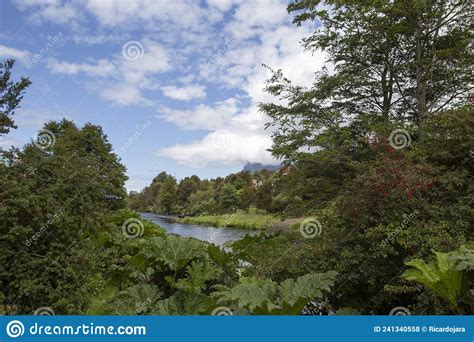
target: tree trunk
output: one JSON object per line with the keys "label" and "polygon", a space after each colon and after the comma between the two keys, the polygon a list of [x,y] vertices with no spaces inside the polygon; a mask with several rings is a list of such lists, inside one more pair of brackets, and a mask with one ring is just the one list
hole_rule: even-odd
{"label": "tree trunk", "polygon": [[422,32],[418,31],[416,37],[416,61],[415,65],[416,71],[416,120],[419,124],[427,115],[426,92],[426,78],[424,74],[423,55],[423,47],[422,42],[421,33]]}

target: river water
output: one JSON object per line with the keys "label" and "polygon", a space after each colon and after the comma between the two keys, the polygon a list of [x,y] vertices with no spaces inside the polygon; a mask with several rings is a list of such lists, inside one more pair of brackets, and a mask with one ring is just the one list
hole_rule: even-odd
{"label": "river water", "polygon": [[170,233],[186,237],[192,237],[218,245],[222,245],[227,242],[237,240],[243,237],[247,234],[252,234],[253,231],[235,228],[218,228],[210,226],[178,223],[173,217],[150,213],[139,213],[142,217],[151,221],[157,224]]}

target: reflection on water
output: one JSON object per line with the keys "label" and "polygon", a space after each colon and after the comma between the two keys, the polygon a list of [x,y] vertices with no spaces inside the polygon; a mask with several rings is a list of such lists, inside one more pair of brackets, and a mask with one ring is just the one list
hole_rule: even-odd
{"label": "reflection on water", "polygon": [[139,213],[142,217],[151,221],[159,225],[169,233],[187,237],[192,237],[219,245],[223,245],[225,242],[237,240],[248,234],[254,233],[252,231],[234,228],[218,228],[204,225],[186,224],[178,223],[174,221],[174,218],[162,215],[149,213]]}

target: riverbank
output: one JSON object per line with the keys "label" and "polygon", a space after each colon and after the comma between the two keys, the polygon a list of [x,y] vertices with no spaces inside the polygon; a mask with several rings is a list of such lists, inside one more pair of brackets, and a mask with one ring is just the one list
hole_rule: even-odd
{"label": "riverbank", "polygon": [[185,223],[177,222],[176,217],[162,215],[149,213],[140,213],[141,217],[158,225],[167,232],[165,233],[186,237],[191,237],[218,245],[222,245],[229,241],[239,240],[248,234],[252,234],[252,231],[246,229],[242,229],[231,227],[226,228],[228,229],[219,229],[211,225]]}
{"label": "riverbank", "polygon": [[177,219],[177,222],[189,224],[208,225],[215,227],[230,227],[243,229],[258,230],[269,228],[280,222],[279,218],[272,215],[251,214],[243,213],[234,214],[201,216],[189,217]]}

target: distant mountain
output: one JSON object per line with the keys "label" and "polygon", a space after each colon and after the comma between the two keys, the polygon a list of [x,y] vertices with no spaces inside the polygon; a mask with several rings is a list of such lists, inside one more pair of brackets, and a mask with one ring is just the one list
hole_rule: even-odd
{"label": "distant mountain", "polygon": [[252,172],[264,170],[273,171],[279,170],[281,166],[277,165],[266,165],[259,163],[248,163],[244,166],[243,171],[248,171]]}

